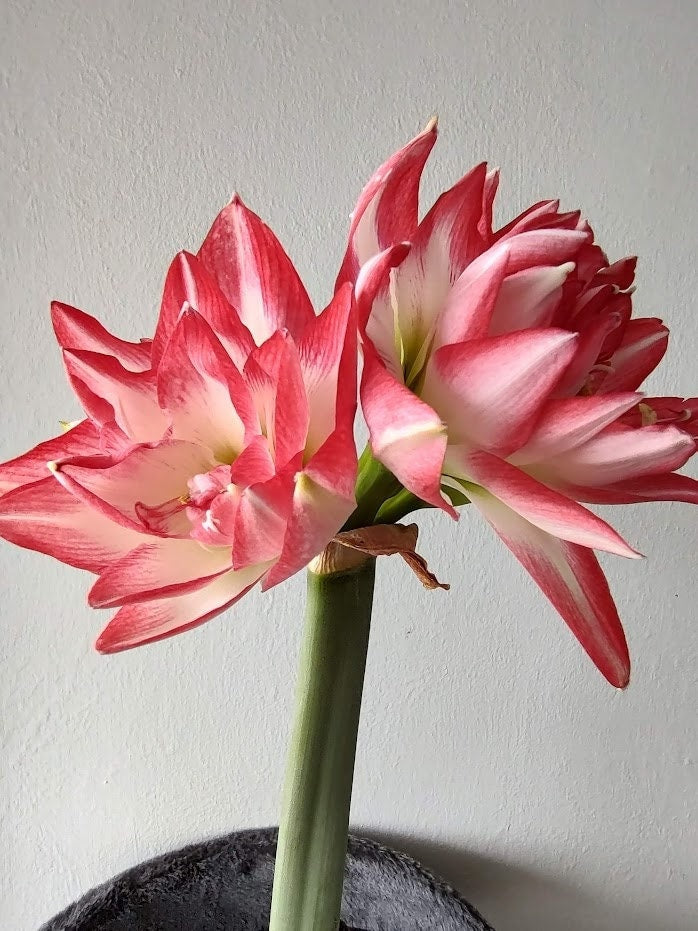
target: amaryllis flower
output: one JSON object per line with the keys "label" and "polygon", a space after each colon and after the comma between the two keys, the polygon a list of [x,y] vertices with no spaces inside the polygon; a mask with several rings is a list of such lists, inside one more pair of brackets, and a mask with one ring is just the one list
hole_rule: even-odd
{"label": "amaryllis flower", "polygon": [[630,318],[634,257],[610,264],[579,212],[560,213],[558,201],[539,202],[502,228],[493,230],[491,213],[499,175],[481,163],[438,199],[420,222],[417,192],[423,167],[437,136],[434,123],[380,167],[365,187],[352,218],[349,245],[337,283],[355,283],[364,354],[361,399],[374,456],[417,498],[452,514],[464,495],[477,507],[541,587],[610,683],[622,687],[628,682],[629,662],[624,634],[604,576],[592,550],[597,549],[632,557],[638,554],[606,523],[578,502],[622,503],[655,500],[698,501],[698,482],[676,472],[696,450],[696,402],[672,398],[644,398],[637,390],[666,351],[668,331],[659,318]]}
{"label": "amaryllis flower", "polygon": [[167,276],[154,340],[129,343],[109,334],[93,317],[57,302],[51,310],[69,379],[87,415],[67,431],[0,467],[0,536],[99,575],[88,597],[92,607],[119,609],[98,640],[98,650],[110,652],[157,640],[206,621],[235,602],[260,580],[266,589],[297,571],[323,550],[354,508],[356,461],[353,428],[356,400],[356,333],[351,286],[344,287],[317,318],[301,281],[273,233],[237,197],[218,215],[197,256],[182,252],[174,259]]}

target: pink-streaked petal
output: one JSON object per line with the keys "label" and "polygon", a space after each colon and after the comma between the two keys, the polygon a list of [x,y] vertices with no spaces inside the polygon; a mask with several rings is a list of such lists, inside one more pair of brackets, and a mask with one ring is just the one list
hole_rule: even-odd
{"label": "pink-streaked petal", "polygon": [[389,373],[370,347],[366,346],[364,352],[364,364],[361,389],[362,408],[369,429],[372,452],[398,479],[406,488],[423,500],[455,516],[456,512],[441,492],[441,474],[447,439],[446,427],[435,411]]}
{"label": "pink-streaked petal", "polygon": [[252,565],[277,559],[282,553],[287,526],[292,510],[295,485],[295,470],[286,470],[265,482],[260,482],[245,489],[241,496],[235,512],[233,556],[233,568],[240,569]]}
{"label": "pink-streaked petal", "polygon": [[600,518],[573,500],[537,481],[526,473],[498,457],[488,453],[478,452],[453,455],[450,449],[447,455],[447,467],[456,467],[455,476],[480,485],[529,522],[547,533],[573,543],[602,550],[631,558],[636,558],[640,555],[628,545],[613,528]]}
{"label": "pink-streaked petal", "polygon": [[599,504],[630,504],[661,501],[678,501],[698,505],[698,480],[686,475],[674,473],[645,476],[598,488],[590,487],[571,486],[566,490],[579,500]]}
{"label": "pink-streaked petal", "polygon": [[557,266],[542,266],[523,270],[513,275],[509,275],[501,284],[490,323],[489,336],[526,329],[549,326],[552,321],[553,315],[563,293],[563,286],[569,275],[574,269],[574,263],[570,262]]}
{"label": "pink-streaked petal", "polygon": [[529,230],[519,233],[499,242],[494,248],[505,248],[508,252],[509,257],[508,274],[514,274],[529,268],[544,266],[557,266],[570,262],[576,262],[579,251],[589,242],[589,234],[582,230],[563,228]]}
{"label": "pink-streaked petal", "polygon": [[518,465],[542,461],[585,443],[606,427],[617,420],[642,400],[642,395],[635,393],[619,393],[595,396],[548,400],[540,412],[536,425],[525,446],[518,450],[510,457],[510,461]]}
{"label": "pink-streaked petal", "polygon": [[357,326],[351,285],[347,283],[344,287],[340,288],[327,308],[307,328],[298,345],[298,351],[309,410],[309,420],[305,450],[306,458],[313,456],[337,426],[338,408],[348,404],[352,406],[350,417],[352,423],[356,406]]}
{"label": "pink-streaked petal", "polygon": [[499,293],[506,276],[509,263],[509,255],[507,249],[502,246],[489,250],[475,260],[468,266],[449,291],[437,320],[434,348],[487,336]]}
{"label": "pink-streaked petal", "polygon": [[307,293],[291,261],[270,228],[235,195],[231,201],[216,218],[199,251],[198,257],[215,279],[226,298],[235,309],[258,345],[268,338],[277,330],[285,328],[295,337],[299,337],[314,315]]}
{"label": "pink-streaked petal", "polygon": [[168,427],[167,419],[158,406],[155,379],[153,372],[132,372],[124,368],[115,357],[86,350],[64,350],[64,359],[69,378],[87,413],[100,424],[115,420],[122,431],[135,442],[147,442],[159,439]]}
{"label": "pink-streaked petal", "polygon": [[[375,301],[378,299],[389,302],[390,270],[400,265],[410,251],[411,246],[410,242],[401,242],[377,254],[363,264],[356,278],[355,290],[358,325],[363,333],[365,329]],[[390,339],[395,338],[391,329]]]}
{"label": "pink-streaked petal", "polygon": [[500,229],[495,232],[495,240],[502,240],[526,231],[543,228],[554,222],[559,210],[559,200],[548,200],[535,203]]}
{"label": "pink-streaked petal", "polygon": [[244,488],[261,481],[266,481],[273,477],[275,471],[273,459],[270,452],[267,438],[260,435],[253,438],[233,463],[230,470],[230,481],[239,487]]}
{"label": "pink-streaked petal", "polygon": [[97,573],[130,550],[144,541],[144,537],[134,529],[127,529],[113,522],[70,494],[49,475],[46,479],[18,487],[0,497],[0,536],[14,544],[49,555],[69,565]]}
{"label": "pink-streaked petal", "polygon": [[697,443],[687,434],[674,426],[648,426],[637,429],[620,424],[611,424],[587,442],[557,456],[548,458],[544,464],[545,473],[555,477],[556,483],[584,486],[599,487],[645,476],[671,472],[682,467],[695,452]]}
{"label": "pink-streaked petal", "polygon": [[245,377],[254,397],[260,422],[269,442],[278,472],[290,461],[305,448],[310,415],[298,349],[290,333],[284,330],[275,333],[251,354],[245,369]]}
{"label": "pink-streaked petal", "polygon": [[238,369],[242,370],[245,362],[255,344],[251,334],[239,318],[237,310],[227,300],[215,280],[199,259],[187,252],[181,252],[174,259],[166,277],[160,314],[153,342],[153,367],[157,368],[185,305],[194,309],[210,326]]}
{"label": "pink-streaked petal", "polygon": [[133,372],[141,372],[150,368],[151,360],[151,344],[149,340],[136,343],[125,341],[109,333],[101,323],[90,315],[69,305],[54,301],[51,305],[51,317],[57,340],[62,349],[75,350],[86,350],[115,357],[124,368]]}
{"label": "pink-streaked petal", "polygon": [[205,548],[193,540],[162,539],[140,545],[104,570],[89,593],[88,602],[93,608],[108,608],[182,594],[199,588],[231,568],[231,552],[229,548]]}
{"label": "pink-streaked petal", "polygon": [[449,430],[449,442],[471,441],[474,445],[495,452],[510,452],[524,445],[533,430],[538,415],[574,355],[576,348],[576,336],[566,331],[548,328],[519,332],[442,347],[433,355],[422,396],[438,413]]}
{"label": "pink-streaked petal", "polygon": [[188,491],[188,480],[196,474],[206,472],[216,465],[209,450],[195,444],[178,440],[166,440],[155,446],[137,446],[121,458],[99,457],[68,459],[53,465],[55,477],[68,491],[106,517],[126,527],[143,530],[136,508],[137,504],[154,507],[178,497],[186,498]]}
{"label": "pink-streaked petal", "polygon": [[254,403],[246,383],[207,322],[193,310],[185,308],[168,343],[159,368],[157,381],[159,402],[162,408],[168,412],[174,437],[208,446],[221,462],[231,462],[241,450],[246,436],[260,432]]}
{"label": "pink-streaked petal", "polygon": [[612,284],[614,287],[624,291],[628,289],[632,286],[634,280],[637,262],[637,256],[629,256],[599,270],[596,275],[596,280],[600,282]]}
{"label": "pink-streaked petal", "polygon": [[39,444],[26,453],[0,465],[0,495],[18,486],[38,481],[49,477],[48,463],[65,457],[91,455],[101,452],[99,428],[87,418],[60,435]]}
{"label": "pink-streaked petal", "polygon": [[481,487],[468,486],[467,494],[560,614],[591,659],[607,680],[617,688],[626,688],[630,675],[630,662],[624,632],[604,574],[591,550],[556,538],[535,527]]}
{"label": "pink-streaked petal", "polygon": [[260,576],[269,566],[265,564],[238,571],[231,571],[222,575],[195,591],[177,596],[123,606],[100,635],[96,643],[96,649],[102,653],[115,653],[138,646],[158,641],[193,628],[213,618],[235,603],[257,582]]}
{"label": "pink-streaked petal", "polygon": [[424,166],[437,137],[436,123],[432,120],[426,129],[379,167],[362,191],[351,219],[348,247],[337,280],[337,287],[348,281],[354,283],[362,265],[377,253],[397,243],[411,240],[417,228],[418,216],[419,183]]}
{"label": "pink-streaked petal", "polygon": [[660,319],[650,318],[640,318],[630,321],[627,325],[622,343],[610,359],[609,364],[613,371],[603,381],[601,388],[603,392],[636,390],[661,361],[667,349],[669,332]]}
{"label": "pink-streaked petal", "polygon": [[492,169],[487,172],[483,189],[483,198],[482,211],[479,223],[478,230],[482,240],[486,247],[491,246],[493,239],[493,207],[494,201],[499,185],[499,169]]}
{"label": "pink-streaked petal", "polygon": [[589,325],[584,328],[580,333],[576,352],[573,360],[556,388],[556,394],[561,397],[574,395],[581,391],[588,382],[589,377],[597,361],[606,340],[622,323],[622,316],[618,313],[605,311]]}

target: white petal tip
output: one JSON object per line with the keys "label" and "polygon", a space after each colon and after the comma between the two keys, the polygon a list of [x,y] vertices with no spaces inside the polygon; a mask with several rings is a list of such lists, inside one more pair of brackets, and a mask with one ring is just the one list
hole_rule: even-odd
{"label": "white petal tip", "polygon": [[438,127],[438,114],[434,114],[427,123],[423,131],[423,134],[426,134],[437,131]]}

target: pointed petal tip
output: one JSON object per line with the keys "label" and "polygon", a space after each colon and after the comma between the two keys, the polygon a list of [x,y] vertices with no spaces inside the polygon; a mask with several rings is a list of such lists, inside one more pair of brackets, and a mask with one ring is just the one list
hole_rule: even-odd
{"label": "pointed petal tip", "polygon": [[432,133],[435,135],[438,133],[438,122],[439,118],[437,113],[434,113],[428,121],[423,130],[421,134],[426,135]]}

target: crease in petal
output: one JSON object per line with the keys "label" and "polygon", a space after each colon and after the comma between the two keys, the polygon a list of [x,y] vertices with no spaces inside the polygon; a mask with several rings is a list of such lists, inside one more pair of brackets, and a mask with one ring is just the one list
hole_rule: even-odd
{"label": "crease in petal", "polygon": [[94,317],[76,308],[54,300],[51,305],[51,317],[56,338],[62,349],[73,350],[85,350],[114,357],[126,369],[133,372],[142,372],[148,370],[151,364],[151,340],[145,340],[135,343],[123,340],[113,335]]}

